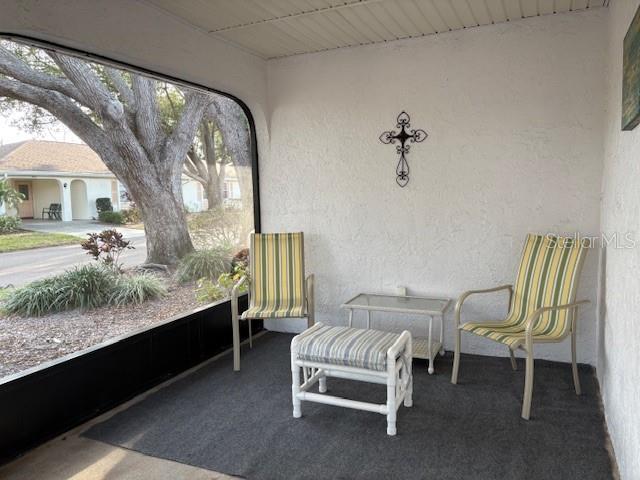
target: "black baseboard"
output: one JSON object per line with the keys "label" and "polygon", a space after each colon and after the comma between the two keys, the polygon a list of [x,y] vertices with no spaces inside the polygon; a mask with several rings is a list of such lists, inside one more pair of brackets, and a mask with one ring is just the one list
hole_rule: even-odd
{"label": "black baseboard", "polygon": [[[232,347],[232,335],[230,301],[196,310],[149,329],[126,336],[120,337],[16,375],[0,380],[0,464],[8,462],[28,450],[77,426],[90,419],[107,411],[158,384]],[[241,336],[244,340],[249,336],[246,322],[241,322]],[[240,299],[240,312],[246,307],[246,295]],[[262,322],[254,321],[254,333],[262,328]]]}

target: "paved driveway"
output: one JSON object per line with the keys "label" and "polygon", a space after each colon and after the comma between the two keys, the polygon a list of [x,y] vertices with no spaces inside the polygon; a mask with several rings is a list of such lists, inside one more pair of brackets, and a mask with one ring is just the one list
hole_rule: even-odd
{"label": "paved driveway", "polygon": [[[71,266],[94,261],[89,255],[77,245],[58,246],[11,252],[0,254],[0,287],[11,284],[17,286],[61,272]],[[96,232],[113,226],[87,221],[62,222],[24,221],[23,228],[38,231],[53,233],[64,233],[78,236],[79,240],[86,237],[86,232]],[[135,249],[124,251],[120,258],[123,264],[127,266],[143,263],[146,257],[146,242],[143,230],[115,227],[124,233],[126,239],[131,240],[131,244]]]}
{"label": "paved driveway", "polygon": [[23,220],[22,224],[22,228],[35,231],[47,233],[62,233],[86,238],[86,233],[99,232],[106,229],[112,229],[114,228],[123,233],[126,239],[144,238],[145,234],[144,230],[111,225],[89,220],[78,220],[67,222],[47,220]]}

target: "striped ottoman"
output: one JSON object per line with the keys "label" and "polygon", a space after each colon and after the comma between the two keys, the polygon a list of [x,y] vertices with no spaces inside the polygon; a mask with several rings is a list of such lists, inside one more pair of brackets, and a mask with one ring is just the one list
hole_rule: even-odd
{"label": "striped ottoman", "polygon": [[[406,407],[412,406],[412,349],[411,334],[407,331],[397,334],[375,330],[328,326],[318,323],[293,338],[291,345],[292,388],[293,416],[298,419],[301,415],[301,401],[309,401],[380,413],[387,417],[387,434],[396,435],[396,417],[398,408],[403,401]],[[387,401],[384,405],[351,400],[326,394],[326,377],[335,377],[373,383],[383,384],[387,386]],[[317,382],[321,393],[313,393],[308,390]]]}

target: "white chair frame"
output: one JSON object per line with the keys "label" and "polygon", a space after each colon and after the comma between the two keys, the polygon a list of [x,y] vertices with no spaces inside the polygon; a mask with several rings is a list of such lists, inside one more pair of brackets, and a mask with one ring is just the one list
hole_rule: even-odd
{"label": "white chair frame", "polygon": [[[387,352],[387,367],[385,371],[381,371],[303,360],[298,358],[299,346],[301,339],[315,331],[323,325],[317,324],[293,338],[291,346],[292,395],[293,409],[293,417],[298,418],[302,417],[301,401],[307,401],[367,411],[385,415],[387,419],[387,434],[393,436],[397,431],[396,426],[397,412],[402,402],[406,408],[412,406],[413,379],[412,372],[412,340],[410,332],[404,330]],[[352,400],[326,394],[327,388],[327,377],[333,377],[387,385],[387,400],[385,404],[378,404]],[[320,393],[313,393],[309,391],[318,382]],[[301,384],[301,372],[303,380]]]}

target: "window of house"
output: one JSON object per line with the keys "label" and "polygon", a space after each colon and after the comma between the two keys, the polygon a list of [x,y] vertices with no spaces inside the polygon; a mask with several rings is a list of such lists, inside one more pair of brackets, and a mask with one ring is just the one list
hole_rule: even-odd
{"label": "window of house", "polygon": [[[129,332],[149,326],[226,297],[229,279],[246,268],[233,257],[246,248],[249,234],[255,227],[253,176],[256,156],[250,120],[239,102],[224,95],[61,53],[7,40],[0,40],[0,109],[5,120],[0,121],[0,178],[16,188],[4,194],[0,216],[0,378]],[[144,280],[146,286],[142,303],[135,303],[136,286]],[[32,219],[20,218],[21,206],[29,199]],[[28,248],[47,245],[46,262],[42,263],[42,251]],[[22,177],[29,178],[29,186],[14,183]],[[46,297],[52,291],[65,293],[54,297]],[[26,88],[7,88],[8,83]],[[22,256],[9,254],[24,249]]]}

